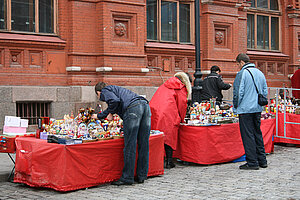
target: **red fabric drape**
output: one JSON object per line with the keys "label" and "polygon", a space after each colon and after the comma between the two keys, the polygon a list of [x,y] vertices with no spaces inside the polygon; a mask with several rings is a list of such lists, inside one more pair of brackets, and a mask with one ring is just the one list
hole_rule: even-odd
{"label": "red fabric drape", "polygon": [[[242,142],[238,123],[232,124],[226,124],[219,126],[198,127],[194,126],[180,126],[179,135],[179,141],[177,149],[174,153],[174,157],[176,157],[184,161],[186,161],[201,164],[211,164],[227,162],[232,161],[240,157],[245,154]],[[269,119],[267,120],[262,120],[261,128],[263,135],[265,145],[265,149],[267,153],[271,153],[273,145],[272,138],[275,128],[275,119]]]}
{"label": "red fabric drape", "polygon": [[[30,186],[37,187],[45,187],[52,188],[59,191],[66,191],[89,187],[113,181],[119,179],[122,173],[123,163],[123,154],[124,140],[120,139],[95,142],[72,145],[53,144],[41,139],[23,137],[16,139],[16,165],[14,182],[24,183]],[[163,163],[164,151],[164,146],[163,135],[154,135],[150,137],[150,146],[149,169],[148,176],[160,175],[164,173]]]}
{"label": "red fabric drape", "polygon": [[[278,143],[285,143],[296,144],[300,144],[300,125],[294,124],[286,124],[286,135],[285,137],[299,139],[297,140],[289,139],[276,137],[276,131],[275,133],[275,137],[274,141]],[[278,136],[284,137],[284,114],[283,113],[279,113],[281,114],[278,114]],[[300,123],[300,115],[292,114],[286,114],[286,122],[293,122]]]}

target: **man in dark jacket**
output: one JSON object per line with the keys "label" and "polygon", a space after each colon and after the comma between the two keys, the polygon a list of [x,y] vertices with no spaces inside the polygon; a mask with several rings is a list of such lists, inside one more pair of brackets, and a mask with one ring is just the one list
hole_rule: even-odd
{"label": "man in dark jacket", "polygon": [[100,101],[104,101],[108,104],[108,108],[102,112],[97,114],[93,114],[92,118],[97,119],[102,119],[106,117],[108,120],[112,120],[112,114],[118,114],[123,119],[124,141],[124,165],[121,178],[111,184],[115,185],[131,185],[134,181],[134,174],[136,155],[136,145],[138,145],[138,157],[136,171],[137,176],[136,181],[139,183],[143,183],[147,178],[149,162],[149,140],[151,125],[151,111],[147,100],[143,97],[125,88],[117,86],[111,85],[106,86],[104,82],[98,82],[95,87],[95,91]]}
{"label": "man in dark jacket", "polygon": [[219,67],[217,66],[212,66],[211,69],[211,73],[204,79],[203,84],[202,96],[202,100],[209,100],[212,98],[216,98],[217,101],[220,102],[222,101],[223,96],[221,91],[223,90],[227,90],[232,86],[229,84],[227,84],[223,82],[221,75],[218,74],[221,72],[221,71]]}

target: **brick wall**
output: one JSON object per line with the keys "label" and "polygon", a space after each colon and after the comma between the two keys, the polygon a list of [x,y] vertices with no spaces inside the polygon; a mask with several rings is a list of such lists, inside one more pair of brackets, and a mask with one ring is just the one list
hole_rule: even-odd
{"label": "brick wall", "polygon": [[[58,0],[57,25],[57,35],[51,36],[45,36],[32,34],[13,33],[0,33],[0,85],[10,85],[71,86],[75,85],[86,86],[93,85],[98,81],[105,81],[112,84],[135,86],[159,86],[163,81],[172,76],[178,71],[187,71],[194,74],[195,64],[194,46],[166,43],[150,42],[146,40],[146,1],[142,0],[100,1],[93,0],[79,1]],[[280,1],[281,14],[281,51],[273,53],[258,51],[247,51],[247,34],[246,25],[247,3],[231,0],[229,1],[202,1],[201,10],[201,36],[201,69],[205,75],[212,65],[219,65],[222,70],[222,75],[226,81],[232,82],[238,69],[235,64],[235,56],[241,52],[247,52],[253,61],[263,68],[271,86],[282,86],[282,82],[289,82],[288,75],[294,72],[299,67],[299,40],[300,36],[299,19],[299,10],[288,7],[289,1]]]}

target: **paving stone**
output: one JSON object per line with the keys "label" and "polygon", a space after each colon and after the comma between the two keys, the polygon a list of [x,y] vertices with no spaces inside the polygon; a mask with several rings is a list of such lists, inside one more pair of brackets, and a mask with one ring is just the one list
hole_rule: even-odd
{"label": "paving stone", "polygon": [[[165,199],[214,199],[221,200],[234,199],[260,200],[271,199],[296,200],[300,199],[300,148],[280,146],[276,145],[275,152],[267,156],[269,167],[265,169],[261,169],[253,171],[243,171],[238,168],[242,163],[229,163],[205,166],[193,164],[191,165],[183,165],[177,162],[175,168],[169,170],[165,170],[165,174],[162,176],[148,178],[144,184],[135,184],[131,186],[113,186],[109,184],[101,185],[95,187],[69,192],[59,192],[45,188],[32,188],[23,184],[11,183],[4,180],[0,180],[0,200],[9,199],[51,199],[55,200],[66,199],[70,200],[87,199],[107,200],[112,199],[144,199],[148,200]],[[9,174],[11,167],[10,161],[6,154],[0,154],[0,176],[4,174]]]}

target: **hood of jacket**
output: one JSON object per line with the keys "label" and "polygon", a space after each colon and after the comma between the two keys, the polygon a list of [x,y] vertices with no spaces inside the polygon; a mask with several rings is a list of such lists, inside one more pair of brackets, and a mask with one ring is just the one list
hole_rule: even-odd
{"label": "hood of jacket", "polygon": [[241,70],[245,69],[249,67],[255,67],[255,64],[253,63],[246,63],[242,68]]}
{"label": "hood of jacket", "polygon": [[178,78],[174,77],[170,78],[164,83],[164,86],[170,89],[180,89],[184,87],[185,86]]}

